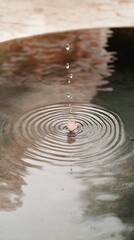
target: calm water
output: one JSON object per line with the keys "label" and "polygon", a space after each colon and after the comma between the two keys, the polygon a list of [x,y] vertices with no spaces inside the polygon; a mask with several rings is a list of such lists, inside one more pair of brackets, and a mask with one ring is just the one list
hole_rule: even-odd
{"label": "calm water", "polygon": [[[134,155],[134,125],[133,120],[134,116],[133,83],[123,86],[117,81],[123,76],[117,72],[113,73],[111,85],[106,79],[112,73],[108,64],[112,58],[112,54],[103,49],[110,34],[109,30],[97,30],[80,31],[34,37],[27,39],[8,42],[0,46],[0,140],[1,144],[0,155],[0,240],[7,240],[69,240],[113,240],[133,239],[134,207],[133,195],[134,191],[133,161]],[[72,96],[72,115],[79,125],[73,134],[69,134],[66,128],[66,123],[70,116],[68,109],[67,95],[68,91],[67,78],[72,72],[73,76],[70,88]],[[70,51],[66,52],[64,46],[69,42],[71,46]],[[69,73],[65,68],[66,62],[70,63]],[[132,75],[128,71],[126,77]]]}

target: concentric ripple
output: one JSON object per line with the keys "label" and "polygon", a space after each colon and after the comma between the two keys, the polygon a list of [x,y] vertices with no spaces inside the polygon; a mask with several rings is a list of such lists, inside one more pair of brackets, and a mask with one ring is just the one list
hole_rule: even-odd
{"label": "concentric ripple", "polygon": [[116,159],[124,150],[125,137],[124,132],[123,125],[120,119],[117,115],[112,112],[94,105],[85,104],[77,105],[73,104],[73,116],[78,124],[77,130],[72,134],[70,135],[66,127],[66,123],[69,118],[68,110],[68,106],[65,104],[58,104],[56,105],[52,105],[40,107],[27,112],[19,117],[15,122],[12,129],[12,133],[15,140],[17,144],[27,147],[26,156],[32,159],[32,160],[43,161],[54,163],[65,161],[71,161],[78,162],[82,161],[87,162],[96,160],[103,161],[107,159]]}

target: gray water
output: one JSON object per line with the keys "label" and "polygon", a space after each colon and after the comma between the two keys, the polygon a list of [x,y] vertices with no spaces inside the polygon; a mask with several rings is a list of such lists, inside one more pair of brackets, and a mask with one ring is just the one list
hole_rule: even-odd
{"label": "gray water", "polygon": [[[133,121],[134,113],[133,86],[122,87],[117,81],[119,77],[116,71],[112,78],[114,83],[110,86],[104,78],[108,77],[110,70],[107,64],[110,60],[111,54],[106,52],[103,48],[108,35],[108,30],[100,45],[100,38],[103,30],[92,30],[67,33],[52,36],[35,38],[21,42],[5,43],[5,52],[1,54],[0,101],[0,133],[1,149],[0,172],[0,240],[7,240],[61,240],[96,240],[113,239],[118,240],[133,239],[133,223],[134,219],[133,212],[133,195],[134,181],[133,172],[134,126]],[[78,126],[74,133],[69,134],[65,124],[70,116],[66,94],[68,90],[67,81],[67,74],[64,69],[66,62],[70,62],[71,72],[74,76],[71,81],[72,101],[72,116],[76,119]],[[64,56],[64,47],[68,41],[72,44],[72,51],[70,55]]]}

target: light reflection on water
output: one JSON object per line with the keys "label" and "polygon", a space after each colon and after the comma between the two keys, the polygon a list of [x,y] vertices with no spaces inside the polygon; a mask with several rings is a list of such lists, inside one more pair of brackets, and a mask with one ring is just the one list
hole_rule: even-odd
{"label": "light reflection on water", "polygon": [[[1,149],[0,172],[0,206],[1,214],[0,225],[4,227],[0,234],[2,240],[24,239],[28,240],[61,239],[68,240],[89,239],[93,240],[112,239],[127,239],[132,229],[133,189],[132,165],[133,159],[132,146],[126,137],[126,133],[122,121],[118,115],[111,111],[98,105],[90,104],[99,89],[111,90],[104,84],[108,83],[102,78],[109,75],[110,71],[107,65],[112,55],[106,52],[103,48],[108,32],[104,30],[105,35],[99,30],[82,31],[52,35],[42,36],[24,40],[17,40],[17,44],[13,42],[6,43],[0,58],[1,63],[0,114],[1,129],[0,133]],[[67,87],[66,83],[65,62],[70,62],[73,78],[72,90],[75,97],[73,101],[73,113],[78,122],[78,129],[72,136],[68,135],[65,125],[68,117],[66,98]],[[67,42],[72,42],[72,49],[69,57],[65,56],[64,49]]]}

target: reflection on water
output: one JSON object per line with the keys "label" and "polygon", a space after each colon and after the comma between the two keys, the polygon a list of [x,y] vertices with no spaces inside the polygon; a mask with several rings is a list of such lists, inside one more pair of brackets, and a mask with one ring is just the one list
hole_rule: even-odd
{"label": "reflection on water", "polygon": [[[91,238],[95,240],[104,239],[128,239],[132,231],[133,185],[133,172],[132,165],[133,157],[132,146],[127,139],[124,126],[119,116],[112,111],[90,102],[99,90],[111,91],[104,78],[110,75],[111,70],[107,67],[112,58],[112,54],[103,49],[110,31],[103,30],[86,30],[42,36],[8,42],[0,46],[1,51],[0,60],[0,137],[1,146],[0,173],[0,209],[4,210],[0,222],[3,226],[8,225],[8,231],[3,229],[0,233],[3,240],[15,239],[12,231],[17,239],[35,240],[54,239],[74,240]],[[68,74],[73,74],[73,80],[71,84],[73,116],[77,121],[78,126],[74,133],[69,134],[66,125],[69,115],[66,95],[68,87],[65,64],[70,62],[71,70]],[[70,51],[66,54],[65,47],[68,41],[71,45]],[[15,210],[9,214],[8,210]]]}

